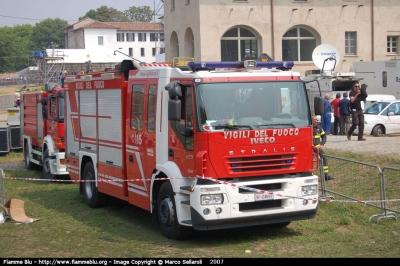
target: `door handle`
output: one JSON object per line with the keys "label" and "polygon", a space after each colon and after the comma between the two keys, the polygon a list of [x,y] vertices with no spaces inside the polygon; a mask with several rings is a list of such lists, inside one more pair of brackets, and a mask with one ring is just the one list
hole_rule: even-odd
{"label": "door handle", "polygon": [[134,162],[133,155],[129,155],[129,162]]}

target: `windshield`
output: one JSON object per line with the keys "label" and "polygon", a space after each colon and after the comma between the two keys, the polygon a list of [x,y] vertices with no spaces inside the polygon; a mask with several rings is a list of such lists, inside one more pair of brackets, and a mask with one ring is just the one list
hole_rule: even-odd
{"label": "windshield", "polygon": [[277,82],[244,83],[205,83],[197,85],[196,93],[197,103],[197,111],[200,130],[208,131],[213,130],[250,129],[268,128],[299,127],[311,125],[310,118],[309,104],[307,100],[306,91],[303,83],[298,81],[294,82]]}
{"label": "windshield", "polygon": [[366,107],[364,111],[364,114],[378,114],[390,104],[387,102],[373,102]]}

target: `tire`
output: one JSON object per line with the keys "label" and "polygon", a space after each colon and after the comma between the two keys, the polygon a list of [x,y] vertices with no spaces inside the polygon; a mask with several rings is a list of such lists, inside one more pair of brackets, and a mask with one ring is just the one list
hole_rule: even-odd
{"label": "tire", "polygon": [[170,239],[180,240],[189,238],[192,232],[192,228],[187,226],[180,225],[177,219],[176,206],[174,198],[175,194],[169,181],[162,184],[158,194],[157,211],[159,224],[164,235],[165,236]]}
{"label": "tire", "polygon": [[29,148],[27,143],[25,143],[24,148],[24,153],[25,167],[26,169],[31,170],[33,169],[33,165],[30,161],[29,156]]}
{"label": "tire", "polygon": [[48,149],[47,149],[44,154],[43,159],[43,166],[42,164],[43,173],[46,179],[48,180],[55,179],[55,175],[51,174],[50,160],[49,151]]}
{"label": "tire", "polygon": [[96,180],[95,175],[94,167],[92,162],[88,162],[85,166],[84,171],[82,178],[83,183],[83,194],[84,194],[87,205],[92,208],[98,208],[102,207],[106,205],[107,197],[105,194],[98,192],[98,188],[97,188],[95,180]]}
{"label": "tire", "polygon": [[379,125],[377,127],[376,125],[373,129],[373,136],[378,137],[383,137],[384,133],[383,135],[383,127]]}

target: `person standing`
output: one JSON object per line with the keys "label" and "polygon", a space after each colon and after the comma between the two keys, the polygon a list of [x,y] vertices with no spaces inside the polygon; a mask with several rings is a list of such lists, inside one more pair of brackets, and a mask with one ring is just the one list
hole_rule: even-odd
{"label": "person standing", "polygon": [[363,141],[367,140],[363,137],[364,123],[364,116],[363,111],[361,105],[361,101],[356,99],[359,97],[362,99],[360,87],[360,85],[357,81],[353,85],[353,90],[351,90],[349,95],[350,97],[350,103],[352,119],[352,124],[348,132],[347,133],[347,139],[350,140],[353,133],[356,127],[358,126],[358,140]]}
{"label": "person standing", "polygon": [[[338,108],[341,96],[339,92],[338,94],[337,92],[336,97],[330,104],[332,106],[334,113],[334,120],[333,135],[338,135],[338,130],[340,121],[340,117],[338,112]],[[341,131],[343,131],[342,129],[341,127]]]}
{"label": "person standing", "polygon": [[325,96],[324,101],[324,113],[322,119],[322,127],[325,132],[325,134],[329,135],[330,134],[331,124],[331,110],[330,99],[330,95],[328,92]]}
{"label": "person standing", "polygon": [[328,175],[329,170],[328,165],[327,159],[323,150],[323,146],[325,145],[327,138],[325,133],[322,127],[318,124],[318,120],[316,115],[312,115],[313,129],[313,144],[314,152],[317,152],[323,163],[324,176],[325,180],[334,180],[334,178]]}
{"label": "person standing", "polygon": [[340,101],[339,104],[338,109],[340,120],[341,135],[344,135],[349,131],[350,127],[350,117],[351,111],[350,104],[350,100],[346,97],[348,97],[347,91],[343,93],[343,97]]}

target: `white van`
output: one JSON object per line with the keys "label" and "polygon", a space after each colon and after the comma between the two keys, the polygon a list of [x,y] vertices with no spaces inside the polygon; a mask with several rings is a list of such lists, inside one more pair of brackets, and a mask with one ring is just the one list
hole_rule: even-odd
{"label": "white van", "polygon": [[366,102],[361,102],[363,110],[369,106],[371,104],[375,102],[378,102],[390,100],[396,100],[395,96],[394,95],[378,94],[368,94],[367,99],[366,97]]}

